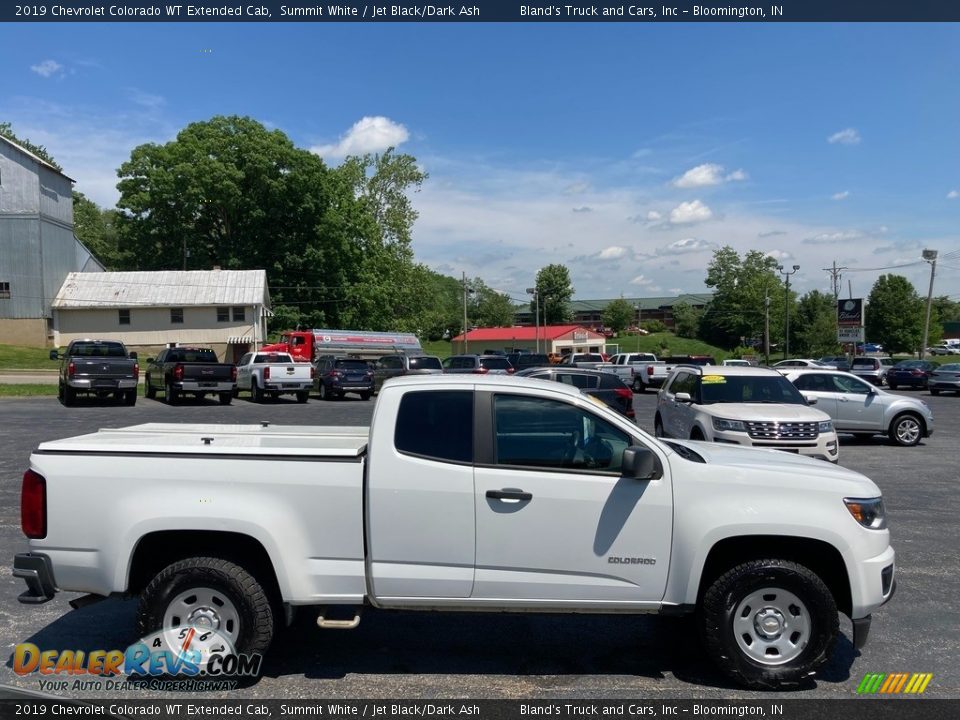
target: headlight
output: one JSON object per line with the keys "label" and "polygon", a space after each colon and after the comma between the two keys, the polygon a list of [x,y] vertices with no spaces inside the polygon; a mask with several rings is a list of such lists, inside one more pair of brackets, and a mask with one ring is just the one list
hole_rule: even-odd
{"label": "headlight", "polygon": [[712,420],[713,428],[718,431],[733,431],[746,432],[747,430],[745,424],[741,421],[718,418],[713,418]]}
{"label": "headlight", "polygon": [[833,431],[833,427],[832,420],[828,420],[819,422],[818,427],[818,433],[829,433]]}
{"label": "headlight", "polygon": [[886,528],[885,512],[882,500],[882,497],[865,499],[857,498],[844,498],[844,502],[848,510],[855,520],[863,526],[870,529],[882,529]]}

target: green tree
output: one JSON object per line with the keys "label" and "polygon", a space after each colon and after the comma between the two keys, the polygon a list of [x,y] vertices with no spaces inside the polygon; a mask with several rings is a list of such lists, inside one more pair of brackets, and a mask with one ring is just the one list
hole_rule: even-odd
{"label": "green tree", "polygon": [[73,191],[73,202],[74,234],[93,254],[107,270],[118,270],[127,260],[122,258],[118,245],[116,226],[116,211],[101,208],[81,193]]}
{"label": "green tree", "polygon": [[[574,290],[567,267],[561,264],[552,264],[543,268],[538,272],[535,285],[539,296],[540,311],[545,319],[545,324],[557,324],[569,322],[571,317],[569,306]],[[530,302],[531,313],[535,311],[535,301]]]}
{"label": "green tree", "polygon": [[12,128],[12,125],[8,122],[2,122],[0,125],[0,135],[10,140],[44,160],[59,171],[62,171],[62,167],[58,164],[44,146],[34,145],[29,139],[17,137]]}
{"label": "green tree", "polygon": [[912,284],[904,277],[892,274],[884,274],[877,280],[870,292],[866,314],[866,334],[871,340],[882,344],[886,353],[913,352],[918,350],[922,341],[925,307],[925,303],[918,295]]}
{"label": "green tree", "polygon": [[765,297],[770,297],[770,321],[772,338],[782,337],[784,310],[786,302],[794,303],[794,293],[786,298],[783,284],[778,274],[776,260],[756,250],[748,251],[743,259],[729,245],[715,251],[705,281],[706,286],[714,288],[714,297],[701,317],[698,334],[701,339],[721,347],[732,348],[741,344],[741,340],[762,339],[764,330]]}
{"label": "green tree", "polygon": [[602,321],[605,327],[611,329],[618,335],[625,329],[632,324],[636,316],[636,311],[633,305],[628,301],[622,298],[618,298],[609,303],[604,309],[602,315]]}
{"label": "green tree", "polygon": [[795,315],[791,317],[791,350],[794,355],[816,357],[835,353],[838,348],[836,314],[836,300],[832,294],[826,294],[816,290],[812,290],[800,298],[797,304]]}
{"label": "green tree", "polygon": [[683,302],[678,302],[672,308],[672,313],[674,324],[674,331],[676,335],[680,337],[693,339],[697,337],[700,317],[703,312],[696,309],[687,303]]}
{"label": "green tree", "polygon": [[515,314],[514,304],[508,295],[494,290],[486,286],[477,296],[476,307],[476,313],[474,317],[475,324],[485,327],[509,327],[514,324]]}

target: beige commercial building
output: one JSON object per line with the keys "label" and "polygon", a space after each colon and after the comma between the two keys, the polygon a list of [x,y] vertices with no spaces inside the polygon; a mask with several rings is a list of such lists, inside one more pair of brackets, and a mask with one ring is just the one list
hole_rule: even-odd
{"label": "beige commercial building", "polygon": [[55,345],[64,347],[73,339],[90,338],[119,340],[145,358],[163,347],[177,344],[212,347],[222,359],[230,362],[265,343],[267,319],[271,313],[265,270],[212,270],[208,271],[182,271],[69,273],[53,302],[53,332]]}

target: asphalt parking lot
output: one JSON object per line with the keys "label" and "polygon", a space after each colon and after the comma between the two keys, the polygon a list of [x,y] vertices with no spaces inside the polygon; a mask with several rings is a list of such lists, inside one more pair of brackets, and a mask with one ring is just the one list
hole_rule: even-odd
{"label": "asphalt parking lot", "polygon": [[[468,615],[369,611],[356,631],[320,631],[305,614],[275,641],[260,682],[229,694],[238,698],[702,698],[711,699],[764,697],[732,686],[700,655],[689,622],[648,616]],[[841,620],[842,637],[831,662],[815,681],[792,694],[796,697],[851,698],[866,672],[933,672],[926,697],[960,698],[960,528],[957,465],[960,418],[960,397],[906,392],[931,404],[936,420],[936,433],[914,448],[900,448],[879,437],[867,442],[841,436],[841,464],[870,476],[883,490],[897,557],[899,590],[893,601],[875,614],[868,645],[858,654],[850,643],[850,622]],[[174,407],[140,398],[135,408],[89,402],[65,409],[53,398],[0,399],[0,558],[9,569],[14,554],[26,546],[19,528],[19,485],[31,451],[41,441],[87,433],[101,427],[118,427],[148,422],[201,422],[366,425],[375,403],[355,399],[299,405],[292,399],[257,405],[240,398],[227,408],[210,399]],[[11,654],[16,643],[29,641],[45,649],[122,649],[134,640],[133,601],[110,600],[71,612],[65,592],[42,606],[20,605],[16,599],[24,585],[6,570],[0,583],[0,636],[7,655],[0,671],[0,684],[39,690],[36,676],[20,678],[12,671]],[[651,433],[655,395],[635,395],[638,424]],[[163,692],[144,692],[126,697],[168,697]]]}

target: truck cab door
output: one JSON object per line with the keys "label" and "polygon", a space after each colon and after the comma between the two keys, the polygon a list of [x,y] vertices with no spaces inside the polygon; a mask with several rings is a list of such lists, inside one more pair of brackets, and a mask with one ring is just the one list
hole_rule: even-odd
{"label": "truck cab door", "polygon": [[474,473],[474,393],[471,385],[466,382],[381,395],[378,402],[366,470],[366,510],[367,574],[371,583],[371,596],[391,606],[417,606],[436,598],[469,598],[473,587],[475,550]]}
{"label": "truck cab door", "polygon": [[477,448],[476,483],[476,570],[472,600],[521,607],[581,607],[584,602],[596,603],[595,607],[624,608],[659,604],[665,591],[670,556],[672,525],[672,496],[668,465],[662,457],[663,476],[654,480],[638,480],[620,475],[623,449],[644,442],[590,408],[586,401],[513,393],[478,393],[478,404],[487,403],[489,411],[478,410],[477,417],[489,421],[489,440]]}

